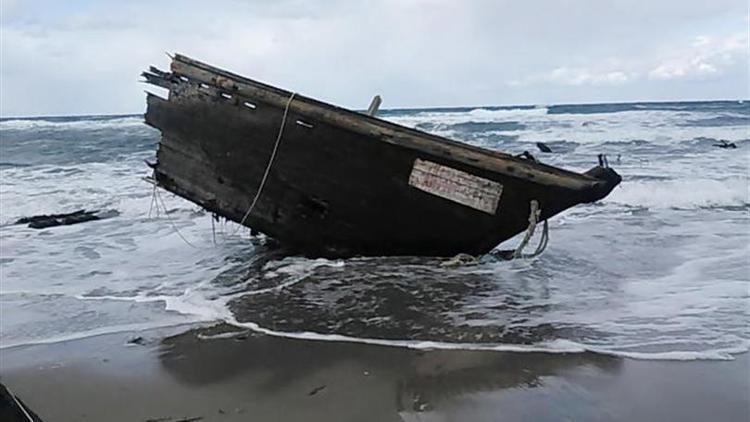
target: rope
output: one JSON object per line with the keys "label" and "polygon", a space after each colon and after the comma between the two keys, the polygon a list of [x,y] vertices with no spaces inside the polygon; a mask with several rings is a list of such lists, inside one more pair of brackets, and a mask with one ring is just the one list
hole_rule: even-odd
{"label": "rope", "polygon": [[239,229],[242,228],[246,220],[253,210],[265,186],[277,153],[281,140],[291,103],[297,93],[292,93],[289,98],[286,104],[279,129],[273,149],[260,184],[252,201],[250,206],[239,223],[239,227],[231,234],[236,234]]}
{"label": "rope", "polygon": [[533,253],[529,255],[523,255],[523,250],[534,235],[538,221],[541,215],[541,211],[537,200],[531,200],[530,205],[529,225],[523,239],[512,255],[511,259],[522,258],[532,258],[537,256],[545,250],[548,243],[549,238],[548,223],[546,218],[543,223],[543,230],[539,245]]}
{"label": "rope", "polygon": [[523,239],[513,253],[512,257],[513,259],[521,257],[523,249],[525,248],[533,235],[535,231],[537,222],[540,215],[540,211],[538,208],[538,201],[533,199],[530,203],[529,225]]}
{"label": "rope", "polygon": [[543,224],[543,228],[542,237],[538,246],[536,250],[532,254],[526,257],[533,257],[537,256],[543,252],[546,248],[548,244],[549,236],[548,225],[548,221],[544,220]]}
{"label": "rope", "polygon": [[159,212],[158,203],[156,198],[157,192],[157,185],[155,179],[155,172],[154,170],[154,174],[152,177],[154,178],[153,185],[153,190],[151,198],[149,210],[148,214],[148,218],[151,218],[154,205],[156,204],[156,207],[157,217],[159,216]]}
{"label": "rope", "polygon": [[[188,245],[196,249],[201,249],[187,240],[182,234],[177,227],[174,222],[168,214],[168,210],[163,200],[157,190],[155,190],[157,199],[161,202],[161,204],[164,209],[164,214],[170,224],[174,230],[183,241]],[[157,204],[157,211],[158,209],[158,202]]]}
{"label": "rope", "polygon": [[[543,229],[539,244],[533,253],[527,255],[522,253],[525,248],[534,234],[541,215],[541,210],[537,201],[533,199],[530,203],[529,225],[523,239],[519,245],[515,250],[504,250],[498,251],[500,257],[505,260],[521,258],[533,258],[539,255],[546,249],[549,239],[549,229],[547,219],[543,221]],[[467,254],[461,253],[439,264],[443,267],[455,267],[474,264],[478,263],[478,258]]]}
{"label": "rope", "polygon": [[474,264],[478,263],[478,258],[468,254],[463,253],[459,253],[453,257],[440,263],[440,267],[457,267],[465,265]]}

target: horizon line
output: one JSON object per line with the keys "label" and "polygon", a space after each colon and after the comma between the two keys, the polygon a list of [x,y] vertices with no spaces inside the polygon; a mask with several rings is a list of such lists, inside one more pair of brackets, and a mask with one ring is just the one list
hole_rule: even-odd
{"label": "horizon line", "polygon": [[[594,102],[570,103],[544,104],[520,104],[498,105],[483,105],[449,106],[411,107],[398,107],[381,109],[380,112],[392,112],[416,110],[424,111],[439,110],[464,109],[519,108],[525,108],[529,109],[568,106],[622,105],[629,104],[658,104],[681,103],[703,103],[730,102],[743,103],[750,102],[750,98],[746,99],[737,98],[735,99],[667,100],[643,101]],[[136,113],[113,113],[91,114],[65,114],[43,115],[9,116],[4,116],[0,115],[0,121],[15,120],[24,120],[54,118],[65,118],[74,117],[78,118],[95,117],[106,117],[110,118],[123,117],[132,117],[141,115],[145,115],[145,111]],[[367,110],[351,109],[349,110],[360,112]]]}

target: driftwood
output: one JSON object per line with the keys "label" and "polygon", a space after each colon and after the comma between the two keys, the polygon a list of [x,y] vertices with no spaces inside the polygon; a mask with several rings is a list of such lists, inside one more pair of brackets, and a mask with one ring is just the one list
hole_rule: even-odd
{"label": "driftwood", "polygon": [[40,215],[18,219],[14,224],[27,224],[31,228],[39,229],[63,225],[79,224],[84,222],[109,218],[119,215],[116,210],[109,210],[105,211],[99,210],[88,211],[84,210],[79,210],[74,212],[62,214]]}

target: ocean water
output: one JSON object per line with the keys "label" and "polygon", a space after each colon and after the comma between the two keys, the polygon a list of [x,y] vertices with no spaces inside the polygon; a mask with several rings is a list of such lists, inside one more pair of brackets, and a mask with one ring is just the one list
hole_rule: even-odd
{"label": "ocean water", "polygon": [[[279,256],[264,238],[251,238],[245,228],[217,221],[193,204],[149,185],[141,179],[150,174],[144,160],[153,158],[160,133],[144,124],[141,115],[12,119],[0,120],[0,347],[62,340],[116,331],[220,320],[270,334],[326,340],[348,340],[407,347],[566,352],[590,351],[646,359],[731,359],[733,354],[748,351],[750,331],[750,103],[732,102],[655,103],[394,110],[383,111],[382,118],[482,147],[513,153],[529,150],[546,163],[582,172],[596,165],[596,155],[605,152],[624,182],[601,202],[573,208],[550,220],[550,243],[545,253],[534,259],[505,262],[486,255],[474,264],[451,268],[441,267],[442,259],[413,257],[330,260]],[[37,230],[13,223],[19,218],[36,214],[70,212],[81,208],[118,210],[118,217],[76,225]],[[738,149],[722,149],[712,146],[719,138],[735,142]],[[535,142],[546,142],[554,153],[536,153]],[[518,237],[500,246],[508,250],[518,244]]]}

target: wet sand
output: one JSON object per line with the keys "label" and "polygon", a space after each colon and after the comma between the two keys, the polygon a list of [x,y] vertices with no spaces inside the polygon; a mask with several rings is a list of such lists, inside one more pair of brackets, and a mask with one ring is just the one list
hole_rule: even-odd
{"label": "wet sand", "polygon": [[[0,350],[0,379],[46,421],[267,421],[666,421],[745,421],[750,419],[750,371],[748,354],[736,355],[734,361],[643,361],[591,354],[554,354],[432,350],[428,351],[360,344],[277,338],[250,332],[228,333],[237,329],[225,326],[171,328],[138,333],[119,333],[57,343],[18,347]],[[127,342],[141,337],[134,345]]]}

